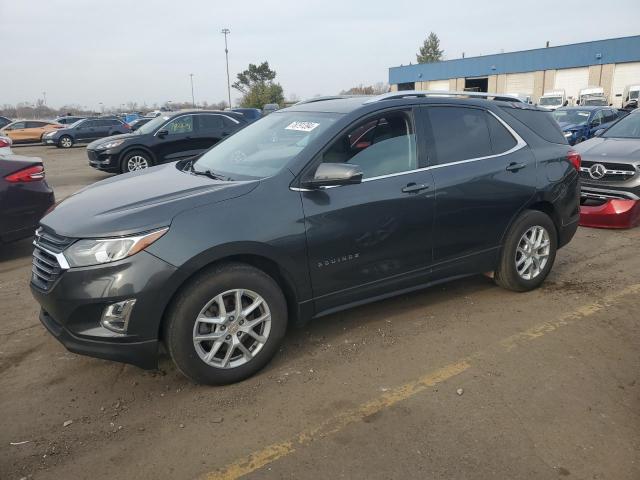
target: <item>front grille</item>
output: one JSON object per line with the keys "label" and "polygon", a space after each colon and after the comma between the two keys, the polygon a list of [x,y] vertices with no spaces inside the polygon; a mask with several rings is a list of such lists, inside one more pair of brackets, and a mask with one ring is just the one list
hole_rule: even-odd
{"label": "front grille", "polygon": [[43,290],[49,290],[64,270],[57,260],[56,255],[60,253],[67,247],[73,243],[73,239],[57,235],[39,228],[36,232],[34,244],[35,248],[33,253],[32,268],[32,275],[31,280],[34,285]]}
{"label": "front grille", "polygon": [[[637,171],[633,165],[621,163],[586,161],[582,161],[580,172],[580,176],[591,181],[597,180],[612,181],[625,181],[631,179],[636,175]],[[605,168],[603,177],[598,178],[592,177],[589,171],[592,166],[597,164],[603,165]]]}
{"label": "front grille", "polygon": [[89,160],[93,161],[97,161],[99,160],[97,152],[90,150],[87,149],[87,153]]}

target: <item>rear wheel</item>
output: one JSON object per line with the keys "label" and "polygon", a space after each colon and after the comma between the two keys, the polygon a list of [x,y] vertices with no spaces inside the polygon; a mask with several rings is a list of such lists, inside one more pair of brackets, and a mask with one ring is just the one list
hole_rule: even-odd
{"label": "rear wheel", "polygon": [[122,173],[132,172],[134,171],[146,169],[154,165],[150,157],[146,152],[139,150],[135,150],[127,153],[124,157],[121,164],[121,169]]}
{"label": "rear wheel", "polygon": [[73,145],[73,138],[68,135],[64,135],[58,140],[58,145],[63,148],[71,148]]}
{"label": "rear wheel", "polygon": [[502,287],[510,290],[522,292],[531,290],[540,286],[546,278],[552,267],[555,259],[557,247],[557,235],[554,223],[549,216],[542,212],[529,210],[524,212],[512,226],[505,239],[503,247],[499,266],[495,273],[495,282]]}
{"label": "rear wheel", "polygon": [[186,376],[198,383],[214,385],[238,382],[254,374],[266,365],[274,355],[286,331],[287,319],[286,301],[277,283],[264,272],[246,264],[229,264],[215,267],[201,274],[183,288],[169,310],[164,327],[164,339],[167,349],[178,369]]}

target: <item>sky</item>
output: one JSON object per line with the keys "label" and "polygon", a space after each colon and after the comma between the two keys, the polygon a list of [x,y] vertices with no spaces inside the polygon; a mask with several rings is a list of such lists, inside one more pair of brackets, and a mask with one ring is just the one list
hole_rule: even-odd
{"label": "sky", "polygon": [[[229,28],[229,61],[232,80],[251,63],[269,62],[288,99],[334,94],[357,85],[388,81],[388,67],[416,62],[415,54],[430,30],[438,34],[447,59],[459,58],[464,51],[466,57],[544,47],[546,40],[557,45],[640,34],[636,19],[640,16],[639,0],[609,0],[606,4],[593,2],[602,14],[584,7],[592,2],[578,1],[465,1],[357,1],[335,0],[309,1],[127,0],[0,0],[0,103],[34,102],[46,92],[47,104],[55,108],[74,103],[98,111],[100,103],[116,107],[131,101],[148,105],[191,100],[190,76],[193,72],[195,102],[218,102],[227,99],[223,28]],[[241,96],[232,90],[233,103]]]}

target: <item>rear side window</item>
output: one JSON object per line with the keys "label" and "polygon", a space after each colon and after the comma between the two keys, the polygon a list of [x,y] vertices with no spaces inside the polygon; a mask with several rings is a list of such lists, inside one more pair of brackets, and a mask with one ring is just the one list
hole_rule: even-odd
{"label": "rear side window", "polygon": [[489,127],[491,138],[492,150],[494,154],[498,154],[506,152],[516,146],[517,142],[515,138],[511,134],[493,115],[487,113],[487,119]]}
{"label": "rear side window", "polygon": [[223,128],[223,123],[222,119],[220,115],[198,115],[199,119],[200,129],[204,131],[218,130]]}
{"label": "rear side window", "polygon": [[493,155],[490,139],[489,128],[487,120],[487,114],[482,110],[470,108],[450,107],[428,107],[427,110],[433,134],[433,146],[438,164],[443,164]]}
{"label": "rear side window", "polygon": [[501,107],[504,112],[514,117],[529,128],[540,137],[549,142],[561,144],[565,144],[566,140],[559,126],[550,112],[546,112],[538,110],[528,109]]}
{"label": "rear side window", "polygon": [[27,122],[26,123],[26,127],[24,128],[40,128],[46,126],[47,124],[46,122],[34,121],[29,121]]}

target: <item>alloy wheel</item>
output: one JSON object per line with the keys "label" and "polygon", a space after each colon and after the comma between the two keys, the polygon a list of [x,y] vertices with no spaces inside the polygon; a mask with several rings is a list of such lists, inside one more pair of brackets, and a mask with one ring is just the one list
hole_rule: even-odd
{"label": "alloy wheel", "polygon": [[72,142],[71,138],[67,137],[63,137],[60,141],[61,146],[65,148],[69,148],[72,146]]}
{"label": "alloy wheel", "polygon": [[223,292],[212,299],[202,308],[195,321],[193,332],[193,344],[200,359],[210,366],[223,369],[236,368],[249,362],[261,351],[268,339],[271,328],[271,314],[267,302],[258,294],[250,290],[240,289],[234,289]]}
{"label": "alloy wheel", "polygon": [[131,172],[144,169],[149,168],[149,164],[148,160],[144,157],[140,155],[135,155],[128,159],[127,164],[127,170]]}
{"label": "alloy wheel", "polygon": [[526,280],[531,280],[539,276],[547,264],[549,258],[551,245],[549,234],[544,227],[537,225],[531,227],[524,232],[518,243],[515,256],[515,263],[517,272],[520,277]]}

